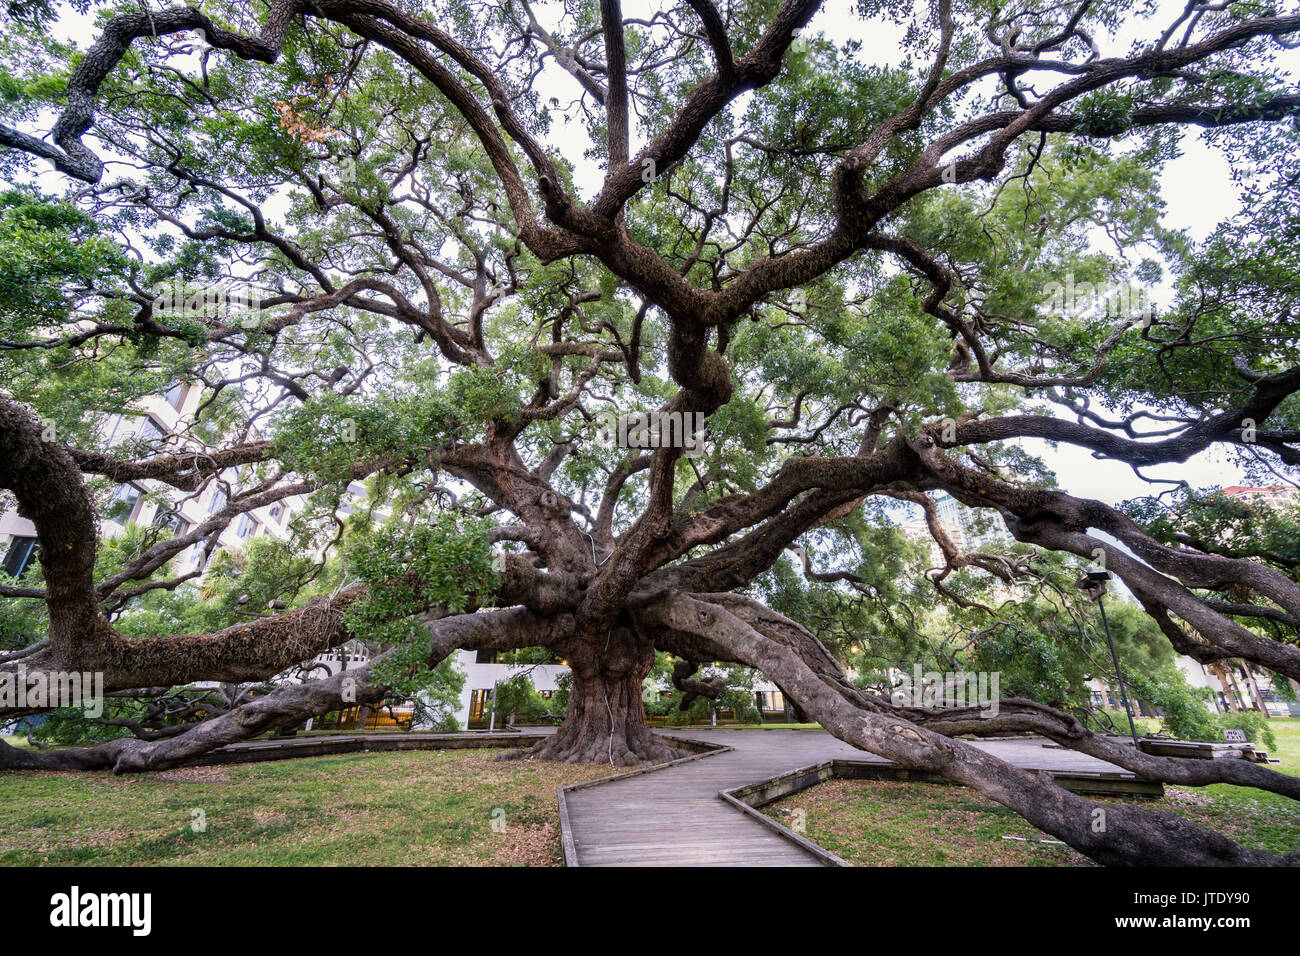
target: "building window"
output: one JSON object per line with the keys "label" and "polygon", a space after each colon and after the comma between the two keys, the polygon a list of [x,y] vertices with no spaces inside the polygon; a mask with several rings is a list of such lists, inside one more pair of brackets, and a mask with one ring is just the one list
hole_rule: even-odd
{"label": "building window", "polygon": [[479,728],[487,725],[490,711],[491,689],[476,689],[472,691],[467,724],[469,728]]}
{"label": "building window", "polygon": [[256,536],[260,525],[258,521],[246,514],[241,515],[236,528],[236,533],[239,538],[246,540]]}
{"label": "building window", "polygon": [[226,507],[228,499],[226,493],[218,487],[213,489],[211,501],[208,510],[208,514],[215,514],[222,510]]}
{"label": "building window", "polygon": [[190,387],[187,383],[180,381],[176,381],[167,391],[164,397],[168,404],[174,409],[179,411],[183,406]]}
{"label": "building window", "polygon": [[269,513],[271,518],[278,522],[284,511],[283,505],[277,503],[271,507]]}
{"label": "building window", "polygon": [[143,490],[133,484],[119,485],[115,491],[109,507],[109,517],[122,523],[126,523],[135,519],[140,501],[144,494]]}
{"label": "building window", "polygon": [[151,416],[146,415],[143,419],[136,437],[145,440],[154,440],[162,438],[165,433],[165,429],[156,419]]}
{"label": "building window", "polygon": [[173,537],[178,537],[186,533],[190,527],[189,522],[173,511],[160,510],[154,518],[153,523],[155,527],[164,528],[170,531]]}
{"label": "building window", "polygon": [[30,566],[35,557],[37,539],[33,537],[16,536],[11,539],[3,567],[4,572],[14,578],[20,578]]}

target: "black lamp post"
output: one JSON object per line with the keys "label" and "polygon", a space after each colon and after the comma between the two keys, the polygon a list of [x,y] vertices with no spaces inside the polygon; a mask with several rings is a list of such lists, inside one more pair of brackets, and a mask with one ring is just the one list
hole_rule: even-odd
{"label": "black lamp post", "polygon": [[1101,615],[1108,645],[1115,669],[1122,702],[1129,722],[1131,735],[1135,748],[1138,749],[1138,739],[1117,654],[1113,642],[1104,606],[1103,598],[1107,590],[1107,584],[1111,577],[1110,572],[1103,570],[1090,570],[1076,584],[1092,599],[1097,602]]}

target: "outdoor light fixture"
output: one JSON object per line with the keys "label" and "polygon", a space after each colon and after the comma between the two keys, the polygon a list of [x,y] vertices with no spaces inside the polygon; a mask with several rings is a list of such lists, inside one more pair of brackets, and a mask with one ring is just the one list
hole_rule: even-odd
{"label": "outdoor light fixture", "polygon": [[1086,572],[1078,581],[1077,586],[1087,594],[1089,598],[1097,602],[1101,615],[1108,645],[1115,669],[1122,702],[1129,722],[1131,735],[1135,748],[1139,746],[1134,721],[1128,699],[1120,665],[1109,627],[1103,600],[1111,575],[1109,571],[1099,569]]}
{"label": "outdoor light fixture", "polygon": [[1078,580],[1077,585],[1088,594],[1091,599],[1100,601],[1101,596],[1107,592],[1107,584],[1111,576],[1109,572],[1104,570],[1092,570],[1087,572]]}

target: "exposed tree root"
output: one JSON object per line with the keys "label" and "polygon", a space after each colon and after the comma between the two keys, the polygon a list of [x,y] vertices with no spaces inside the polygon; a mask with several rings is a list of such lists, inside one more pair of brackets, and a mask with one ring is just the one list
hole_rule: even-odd
{"label": "exposed tree root", "polygon": [[566,734],[563,728],[556,734],[517,754],[518,759],[535,759],[574,763],[606,763],[614,767],[636,767],[673,760],[689,754],[673,747],[648,729],[644,734],[620,735]]}

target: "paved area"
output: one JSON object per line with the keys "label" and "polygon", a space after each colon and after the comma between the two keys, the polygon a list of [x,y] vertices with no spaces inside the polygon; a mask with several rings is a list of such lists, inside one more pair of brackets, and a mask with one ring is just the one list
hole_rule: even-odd
{"label": "paved area", "polygon": [[[809,852],[720,800],[717,793],[831,759],[888,763],[819,731],[737,731],[673,728],[670,735],[725,745],[735,749],[648,773],[565,793],[570,827],[579,866],[820,866]],[[976,742],[977,746],[1017,766],[1040,770],[1123,772],[1112,764],[1071,751],[1045,748],[1039,738]]]}

